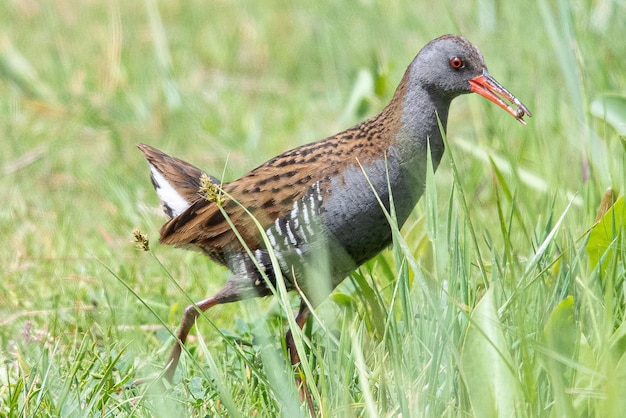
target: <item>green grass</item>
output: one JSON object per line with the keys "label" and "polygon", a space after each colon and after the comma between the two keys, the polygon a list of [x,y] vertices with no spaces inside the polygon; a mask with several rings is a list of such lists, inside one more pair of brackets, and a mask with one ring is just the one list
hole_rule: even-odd
{"label": "green grass", "polygon": [[[382,109],[415,53],[429,40],[444,33],[461,33],[479,46],[493,75],[530,107],[534,114],[525,128],[482,97],[457,98],[451,109],[446,153],[423,198],[392,247],[354,273],[317,310],[300,338],[307,353],[307,379],[322,416],[530,416],[622,417],[625,406],[626,348],[623,204],[588,235],[606,187],[622,195],[626,178],[623,130],[626,80],[625,6],[620,2],[546,1],[503,4],[487,1],[434,3],[398,2],[159,2],[74,2],[53,0],[0,3],[0,248],[0,416],[297,416],[307,414],[298,399],[282,341],[289,314],[284,297],[245,301],[212,309],[197,323],[173,386],[164,389],[157,383],[129,389],[132,380],[160,372],[184,307],[216,291],[229,274],[199,254],[157,245],[158,229],[163,221],[144,160],[134,144],[146,142],[230,180],[286,149],[330,135]],[[131,242],[135,227],[150,236],[151,251],[139,252]]]}

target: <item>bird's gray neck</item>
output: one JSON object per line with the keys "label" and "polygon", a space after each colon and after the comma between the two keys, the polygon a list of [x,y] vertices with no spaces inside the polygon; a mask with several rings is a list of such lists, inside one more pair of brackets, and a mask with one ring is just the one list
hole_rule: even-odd
{"label": "bird's gray neck", "polygon": [[403,166],[411,171],[415,171],[415,175],[422,176],[426,165],[426,157],[428,148],[430,148],[433,167],[436,169],[444,153],[444,143],[442,137],[442,131],[445,135],[447,124],[447,120],[451,99],[439,97],[424,89],[415,78],[410,76],[410,68],[403,81],[406,85],[397,94],[403,95],[398,98],[402,106],[400,126],[397,132],[394,146],[397,157]]}
{"label": "bird's gray neck", "polygon": [[395,189],[394,198],[401,225],[424,192],[429,148],[434,171],[438,167],[444,152],[444,143],[441,134],[446,132],[448,113],[451,99],[435,95],[423,88],[416,77],[412,76],[409,67],[392,101],[393,105],[402,107],[393,109],[401,115],[396,132],[388,151],[389,166],[397,169],[395,178],[391,181]]}

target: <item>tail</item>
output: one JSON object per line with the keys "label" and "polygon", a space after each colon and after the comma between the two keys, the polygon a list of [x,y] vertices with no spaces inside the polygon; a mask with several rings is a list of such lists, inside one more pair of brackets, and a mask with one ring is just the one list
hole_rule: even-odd
{"label": "tail", "polygon": [[[198,191],[200,187],[200,181],[203,171],[180,159],[171,157],[155,148],[144,144],[137,144],[138,148],[144,155],[148,162],[150,169],[152,183],[162,204],[163,210],[170,219],[179,215],[187,209],[194,202],[201,197]],[[218,180],[211,176],[209,176],[214,183],[219,184]]]}

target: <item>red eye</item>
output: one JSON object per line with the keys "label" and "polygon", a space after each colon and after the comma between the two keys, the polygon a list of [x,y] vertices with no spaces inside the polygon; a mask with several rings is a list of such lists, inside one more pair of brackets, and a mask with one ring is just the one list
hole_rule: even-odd
{"label": "red eye", "polygon": [[450,59],[450,64],[453,69],[460,69],[464,67],[464,64],[462,59],[458,57],[454,57]]}

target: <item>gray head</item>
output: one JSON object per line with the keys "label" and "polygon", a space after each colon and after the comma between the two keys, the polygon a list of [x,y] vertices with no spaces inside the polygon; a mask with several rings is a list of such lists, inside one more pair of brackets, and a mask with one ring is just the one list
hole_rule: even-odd
{"label": "gray head", "polygon": [[481,53],[475,46],[465,39],[455,35],[445,35],[431,41],[419,52],[412,65],[412,72],[422,87],[431,93],[435,93],[438,97],[451,99],[459,95],[471,92],[470,80],[481,75],[487,70]]}
{"label": "gray head", "polygon": [[[448,103],[456,96],[472,92],[480,94],[504,109],[522,123],[524,114],[531,116],[530,111],[514,96],[500,84],[489,74],[482,55],[476,46],[460,36],[454,35],[444,35],[429,42],[417,55],[411,66],[411,75],[424,90],[437,99]],[[509,101],[513,106],[508,105],[504,100]]]}

